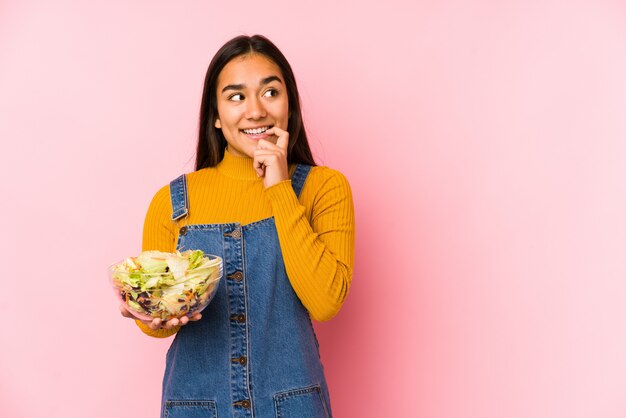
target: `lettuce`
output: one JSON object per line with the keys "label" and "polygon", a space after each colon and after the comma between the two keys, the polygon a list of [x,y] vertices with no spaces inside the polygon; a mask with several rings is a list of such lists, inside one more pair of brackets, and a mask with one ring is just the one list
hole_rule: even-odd
{"label": "lettuce", "polygon": [[200,250],[189,250],[184,252],[168,253],[156,251],[146,251],[134,258],[130,257],[115,265],[111,269],[111,279],[121,298],[134,313],[142,319],[159,318],[165,320],[191,314],[201,310],[206,306],[214,294],[222,274],[222,260],[218,257],[208,257]]}

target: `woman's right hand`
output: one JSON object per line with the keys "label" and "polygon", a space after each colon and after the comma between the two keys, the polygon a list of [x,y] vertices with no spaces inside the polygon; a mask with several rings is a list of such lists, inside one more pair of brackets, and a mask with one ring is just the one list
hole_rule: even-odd
{"label": "woman's right hand", "polygon": [[[174,318],[165,322],[163,322],[160,318],[156,318],[151,321],[147,320],[143,320],[139,319],[143,323],[153,330],[164,329],[170,329],[180,325],[180,326],[185,325],[190,321],[198,321],[202,317],[201,313],[197,312],[191,317],[184,316],[179,319],[178,318]],[[132,315],[130,311],[122,304],[119,308],[122,316],[132,319],[137,320],[138,318]]]}

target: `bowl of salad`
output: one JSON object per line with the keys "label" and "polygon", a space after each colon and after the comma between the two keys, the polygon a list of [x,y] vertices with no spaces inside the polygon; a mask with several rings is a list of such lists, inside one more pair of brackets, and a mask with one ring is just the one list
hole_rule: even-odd
{"label": "bowl of salad", "polygon": [[150,320],[158,318],[164,321],[185,316],[191,316],[203,310],[211,301],[216,293],[223,271],[223,262],[220,257],[204,253],[200,250],[188,250],[183,252],[170,253],[157,251],[144,251],[136,257],[129,257],[110,266],[108,270],[110,282],[118,298],[135,317],[142,320]]}

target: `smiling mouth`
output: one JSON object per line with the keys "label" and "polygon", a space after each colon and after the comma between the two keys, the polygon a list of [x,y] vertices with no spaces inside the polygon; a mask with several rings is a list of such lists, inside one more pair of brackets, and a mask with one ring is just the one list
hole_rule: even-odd
{"label": "smiling mouth", "polygon": [[240,131],[243,132],[243,133],[251,135],[257,135],[262,134],[272,127],[273,126],[265,126],[263,127],[256,128],[250,129],[244,129]]}

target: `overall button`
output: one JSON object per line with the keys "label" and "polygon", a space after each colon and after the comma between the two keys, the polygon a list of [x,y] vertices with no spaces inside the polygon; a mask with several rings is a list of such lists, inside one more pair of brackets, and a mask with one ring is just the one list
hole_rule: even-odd
{"label": "overall button", "polygon": [[236,271],[236,272],[228,276],[228,277],[237,281],[241,281],[243,278],[243,273],[240,271]]}
{"label": "overall button", "polygon": [[241,238],[242,234],[241,229],[242,228],[238,227],[229,233],[224,233],[223,235],[225,236],[229,236],[234,238],[237,239]]}
{"label": "overall button", "polygon": [[249,409],[251,406],[251,402],[248,400],[244,400],[236,402],[232,405],[236,406],[240,406],[246,409]]}
{"label": "overall button", "polygon": [[246,318],[247,317],[243,314],[239,314],[237,315],[233,315],[229,318],[232,320],[233,320],[237,321],[241,323],[245,322]]}
{"label": "overall button", "polygon": [[247,360],[246,356],[242,356],[237,358],[233,358],[230,360],[234,363],[238,363],[242,365],[243,366],[245,366],[247,362]]}
{"label": "overall button", "polygon": [[189,229],[185,226],[184,226],[180,228],[179,233],[179,234],[185,236],[188,230]]}

